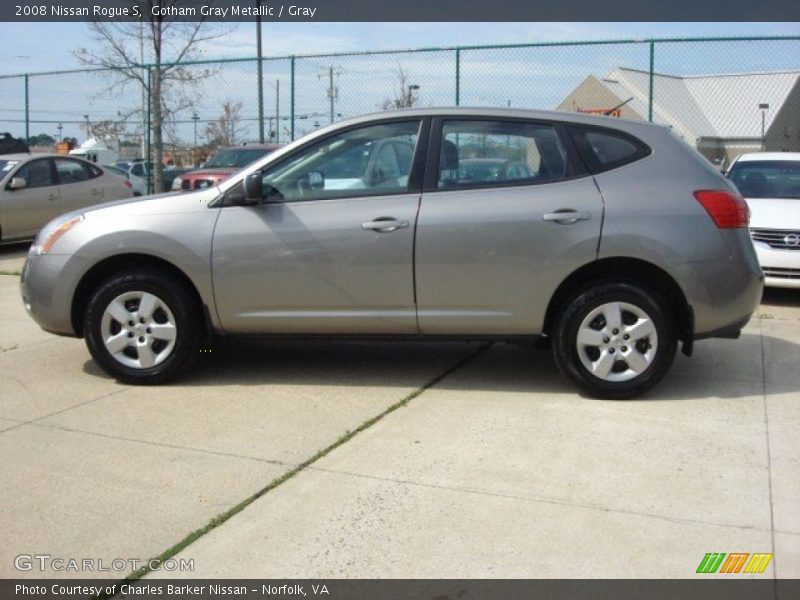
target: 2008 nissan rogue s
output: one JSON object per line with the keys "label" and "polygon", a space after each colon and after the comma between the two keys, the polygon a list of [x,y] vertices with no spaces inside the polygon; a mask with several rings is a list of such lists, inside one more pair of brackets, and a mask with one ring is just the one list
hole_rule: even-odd
{"label": "2008 nissan rogue s", "polygon": [[85,338],[91,355],[106,372],[127,383],[162,383],[192,363],[208,335],[238,334],[468,338],[515,340],[546,335],[559,369],[585,391],[598,397],[631,398],[651,388],[671,366],[679,341],[688,355],[695,339],[737,336],[760,300],[763,279],[748,232],[748,209],[738,192],[703,157],[663,127],[647,123],[567,113],[516,110],[455,108],[402,110],[348,120],[313,133],[260,160],[219,185],[202,191],[118,202],[62,216],[43,228],[31,250],[22,275],[22,295],[28,311],[46,331]]}

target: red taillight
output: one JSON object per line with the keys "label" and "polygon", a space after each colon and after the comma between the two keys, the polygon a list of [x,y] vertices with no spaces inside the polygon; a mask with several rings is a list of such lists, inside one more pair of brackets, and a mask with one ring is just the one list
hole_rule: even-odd
{"label": "red taillight", "polygon": [[127,187],[132,188],[132,184],[131,184],[130,180],[125,180],[124,183]]}
{"label": "red taillight", "polygon": [[719,229],[747,227],[749,220],[749,209],[744,199],[739,195],[723,190],[699,190],[694,192],[694,196],[704,208]]}

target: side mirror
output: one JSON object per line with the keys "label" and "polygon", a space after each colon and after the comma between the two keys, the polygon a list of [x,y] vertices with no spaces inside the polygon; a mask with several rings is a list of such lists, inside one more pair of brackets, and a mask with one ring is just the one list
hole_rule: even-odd
{"label": "side mirror", "polygon": [[325,184],[325,180],[324,173],[317,171],[310,171],[307,176],[308,180],[309,188],[313,190],[320,190],[324,189]]}
{"label": "side mirror", "polygon": [[248,205],[262,202],[263,198],[263,191],[262,174],[259,170],[248,175],[243,182],[244,194],[243,203]]}
{"label": "side mirror", "polygon": [[12,190],[16,190],[23,189],[27,187],[27,183],[25,179],[20,177],[13,177],[8,185],[8,189]]}

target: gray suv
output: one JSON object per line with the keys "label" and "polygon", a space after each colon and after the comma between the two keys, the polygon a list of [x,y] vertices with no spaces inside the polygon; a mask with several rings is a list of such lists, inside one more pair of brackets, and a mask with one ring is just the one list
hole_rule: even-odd
{"label": "gray suv", "polygon": [[[557,112],[455,108],[394,111],[348,120],[299,139],[208,190],[113,203],[62,216],[43,228],[31,250],[22,275],[22,295],[28,311],[46,331],[85,338],[91,355],[106,372],[127,383],[162,383],[186,369],[211,335],[326,336],[515,340],[549,339],[558,368],[586,392],[599,397],[630,398],[650,389],[670,367],[679,341],[688,356],[696,339],[737,336],[760,301],[763,279],[747,229],[748,209],[736,190],[706,160],[663,127],[641,122]],[[517,169],[460,169],[478,161],[525,166]]]}

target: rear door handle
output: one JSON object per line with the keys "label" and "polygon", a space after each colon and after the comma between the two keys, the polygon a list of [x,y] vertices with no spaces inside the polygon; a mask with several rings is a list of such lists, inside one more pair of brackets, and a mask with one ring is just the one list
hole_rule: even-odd
{"label": "rear door handle", "polygon": [[50,194],[47,199],[50,201],[53,201],[57,199],[59,197],[55,194]]}
{"label": "rear door handle", "polygon": [[384,233],[392,232],[398,229],[409,227],[409,221],[402,221],[389,217],[382,217],[371,221],[362,223],[362,230],[371,230]]}
{"label": "rear door handle", "polygon": [[565,209],[563,210],[559,210],[552,213],[546,213],[541,216],[544,221],[550,221],[562,224],[572,224],[582,220],[589,220],[591,216],[590,212]]}

